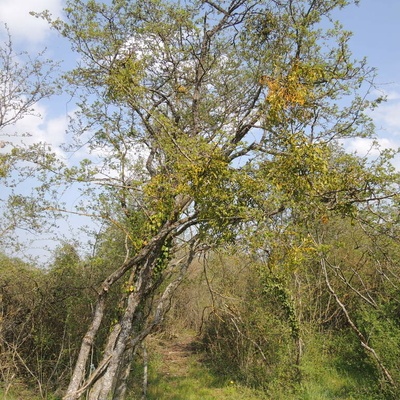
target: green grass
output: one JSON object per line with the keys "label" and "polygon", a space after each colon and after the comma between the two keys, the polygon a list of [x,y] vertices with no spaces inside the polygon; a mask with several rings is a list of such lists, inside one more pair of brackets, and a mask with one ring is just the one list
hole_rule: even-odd
{"label": "green grass", "polygon": [[192,359],[185,375],[183,376],[163,375],[154,371],[149,381],[148,396],[148,400],[229,400],[255,400],[266,399],[261,394],[247,388],[241,386],[232,381],[223,380],[214,376],[202,365]]}
{"label": "green grass", "polygon": [[[263,393],[244,387],[230,379],[225,377],[217,376],[210,371],[202,360],[203,355],[195,352],[189,352],[183,357],[176,357],[171,359],[167,353],[174,348],[165,349],[169,346],[168,342],[154,342],[150,345],[152,354],[149,366],[149,370],[147,400],[261,400],[266,399]],[[137,380],[141,381],[141,367],[137,372]],[[141,399],[140,395],[129,397],[129,400]],[[136,387],[135,392],[140,393],[140,388]]]}
{"label": "green grass", "polygon": [[42,399],[34,393],[26,388],[21,386],[21,387],[6,391],[2,388],[0,386],[0,399],[3,400],[37,400]]}
{"label": "green grass", "polygon": [[[353,344],[346,338],[342,339],[330,337],[328,343],[335,344],[335,349],[341,352],[341,357],[333,355],[325,342],[310,339],[299,370],[301,377],[301,382],[285,382],[284,378],[277,378],[275,382],[269,382],[268,390],[264,392],[251,389],[237,382],[233,381],[232,377],[225,376],[210,368],[204,361],[204,354],[198,353],[192,349],[181,351],[183,347],[176,344],[190,343],[190,339],[184,334],[173,343],[168,340],[154,339],[148,344],[150,357],[149,368],[147,400],[378,400],[399,399],[395,395],[391,396],[387,393],[381,392],[368,358],[364,360],[361,356],[356,354]],[[16,386],[6,394],[0,387],[0,400],[39,400],[40,396],[36,396],[21,384]],[[136,384],[127,400],[141,400],[142,365],[138,365],[133,379]],[[341,346],[349,353],[344,356]]]}
{"label": "green grass", "polygon": [[276,400],[388,400],[394,398],[388,394],[382,391],[379,385],[379,376],[377,376],[370,359],[359,349],[359,345],[352,336],[335,337],[326,336],[322,338],[318,337],[310,338],[299,369],[301,376],[301,381],[295,385],[293,395],[282,391],[282,382],[279,387],[271,388],[270,398]]}
{"label": "green grass", "polygon": [[[148,392],[147,400],[314,400],[382,400],[393,399],[380,392],[367,361],[363,364],[359,358],[354,359],[354,354],[351,350],[343,362],[343,358],[336,358],[328,351],[324,351],[321,343],[315,342],[309,344],[308,350],[305,354],[300,367],[301,382],[283,382],[283,378],[270,383],[266,392],[254,390],[233,381],[231,377],[221,376],[217,371],[208,368],[202,359],[205,355],[193,353],[182,359],[170,360],[165,358],[169,342],[155,344],[151,352],[152,356],[149,367]],[[131,397],[128,400],[141,399],[140,395]],[[350,349],[351,343],[345,342],[346,347]],[[140,381],[140,370],[136,378]],[[136,387],[136,393],[140,393],[140,388]]]}

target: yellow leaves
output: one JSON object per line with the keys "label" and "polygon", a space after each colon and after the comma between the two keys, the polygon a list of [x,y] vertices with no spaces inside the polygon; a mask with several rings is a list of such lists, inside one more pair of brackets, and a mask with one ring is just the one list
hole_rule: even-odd
{"label": "yellow leaves", "polygon": [[295,59],[287,73],[280,73],[275,77],[263,75],[259,78],[259,84],[268,87],[268,92],[266,100],[274,111],[278,111],[295,105],[303,106],[309,104],[315,97],[314,91],[315,83],[323,79],[324,72],[322,66],[314,65],[308,65],[302,64],[299,60]]}
{"label": "yellow leaves", "polygon": [[146,197],[146,202],[148,206],[152,211],[152,214],[150,218],[150,230],[156,229],[162,224],[162,220],[169,216],[172,209],[174,198],[176,194],[176,182],[171,178],[173,177],[163,173],[159,173],[151,178],[151,179],[144,188],[144,193]]}
{"label": "yellow leaves", "polygon": [[[216,212],[220,205],[229,202],[225,183],[230,181],[230,169],[220,150],[213,144],[204,141],[197,137],[190,137],[181,135],[168,142],[168,137],[163,138],[163,147],[168,166],[152,177],[144,189],[147,203],[153,214],[163,221],[172,215],[177,196],[188,196],[196,202],[201,210],[207,213],[212,210]],[[187,153],[191,157],[185,157]],[[179,151],[176,150],[179,145]]]}
{"label": "yellow leaves", "polygon": [[261,170],[265,177],[271,191],[287,208],[291,207],[297,210],[297,214],[306,220],[310,217],[322,225],[330,224],[331,213],[335,212],[353,217],[357,212],[357,204],[363,198],[369,197],[368,174],[359,160],[345,153],[341,149],[330,144],[312,141],[306,135],[300,133],[290,135],[282,141],[280,152],[262,165]]}
{"label": "yellow leaves", "polygon": [[330,173],[329,168],[329,161],[331,152],[328,146],[322,143],[313,143],[305,136],[301,132],[287,136],[282,145],[282,152],[265,164],[268,181],[272,183],[278,191],[282,193],[293,201],[304,200],[304,197],[315,196],[323,190],[329,178]]}
{"label": "yellow leaves", "polygon": [[127,281],[125,283],[124,281],[123,288],[123,292],[128,293],[133,293],[135,290],[136,289],[134,284],[131,283],[133,282]]}
{"label": "yellow leaves", "polygon": [[136,60],[129,56],[128,55],[125,59],[116,61],[108,76],[106,83],[109,88],[108,94],[114,99],[120,99],[132,96],[142,92],[143,88],[141,84],[144,74],[143,67],[140,61]]}
{"label": "yellow leaves", "polygon": [[204,190],[209,191],[218,184],[218,181],[226,176],[228,172],[227,167],[227,163],[219,157],[200,160],[199,164],[187,165],[186,168],[186,174],[191,192],[195,195],[195,191],[199,191],[203,192]]}
{"label": "yellow leaves", "polygon": [[[149,207],[154,215],[160,213],[160,217],[169,218],[175,212],[174,207],[177,197],[183,195],[193,199],[199,218],[202,222],[201,230],[206,231],[221,231],[223,226],[227,226],[235,218],[243,218],[248,208],[248,203],[257,188],[251,180],[252,178],[231,167],[219,148],[213,143],[208,143],[198,137],[190,137],[181,135],[174,138],[176,145],[172,142],[163,147],[169,150],[166,154],[168,168],[165,168],[153,177],[147,184],[145,190]],[[177,145],[181,151],[175,150]],[[190,158],[183,155],[189,154]]]}
{"label": "yellow leaves", "polygon": [[268,87],[269,91],[266,100],[275,108],[280,109],[285,108],[292,105],[304,105],[307,97],[307,88],[294,77],[290,75],[286,79],[272,78],[264,79],[265,83]]}
{"label": "yellow leaves", "polygon": [[321,220],[322,224],[327,224],[329,221],[329,217],[325,214],[321,216]]}
{"label": "yellow leaves", "polygon": [[302,232],[290,231],[288,230],[280,233],[271,244],[272,250],[269,259],[269,266],[273,269],[281,270],[283,266],[287,272],[294,272],[301,268],[314,257],[318,250],[309,236],[304,237]]}
{"label": "yellow leaves", "polygon": [[296,270],[304,265],[305,262],[315,253],[316,249],[309,243],[308,244],[305,238],[301,244],[297,246],[295,245],[291,247],[287,255],[286,264],[291,270]]}
{"label": "yellow leaves", "polygon": [[262,75],[259,79],[259,83],[261,86],[265,86],[270,84],[273,79],[267,75]]}
{"label": "yellow leaves", "polygon": [[186,94],[188,91],[187,87],[186,87],[182,85],[178,85],[176,89],[177,93],[182,94]]}

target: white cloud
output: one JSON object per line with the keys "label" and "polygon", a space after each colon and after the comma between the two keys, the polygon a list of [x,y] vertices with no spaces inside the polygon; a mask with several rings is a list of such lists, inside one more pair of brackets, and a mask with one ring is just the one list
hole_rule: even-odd
{"label": "white cloud", "polygon": [[382,90],[376,90],[373,94],[377,96],[383,96],[387,99],[375,109],[369,113],[370,117],[374,120],[378,135],[386,137],[389,136],[400,136],[400,84],[391,84],[390,87]]}
{"label": "white cloud", "polygon": [[[58,157],[65,159],[65,154],[60,147],[66,140],[66,132],[68,124],[68,115],[61,115],[53,118],[49,117],[45,106],[41,104],[37,104],[33,106],[34,114],[25,116],[14,124],[6,127],[2,130],[0,136],[3,142],[10,142],[16,144],[22,143],[29,145],[40,142],[48,144]],[[9,146],[5,146],[3,152],[9,150]]]}
{"label": "white cloud", "polygon": [[378,108],[371,113],[371,116],[375,122],[377,129],[384,132],[384,134],[391,135],[400,135],[400,96],[398,100],[388,100],[388,102],[383,104]]}
{"label": "white cloud", "polygon": [[40,12],[45,10],[49,10],[53,17],[57,17],[61,16],[63,0],[0,0],[0,19],[1,23],[7,23],[13,40],[20,42],[25,42],[31,45],[41,43],[45,40],[47,35],[50,30],[49,26],[47,22],[36,18],[29,14],[31,11]]}
{"label": "white cloud", "polygon": [[343,141],[344,146],[346,150],[351,153],[355,153],[360,156],[368,156],[373,158],[379,155],[381,150],[392,149],[397,149],[400,145],[400,143],[388,138],[380,138],[376,139],[364,138],[356,138]]}
{"label": "white cloud", "polygon": [[400,93],[398,91],[394,90],[389,90],[391,91],[386,92],[386,97],[388,101],[395,100],[400,100]]}
{"label": "white cloud", "polygon": [[[379,157],[381,151],[391,149],[396,150],[400,148],[400,140],[396,138],[379,138],[375,139],[365,138],[355,138],[353,139],[344,140],[341,142],[347,152],[356,154],[361,157],[367,156],[370,161],[375,160]],[[400,159],[399,155],[395,155],[393,159],[391,160],[391,164],[400,172]]]}

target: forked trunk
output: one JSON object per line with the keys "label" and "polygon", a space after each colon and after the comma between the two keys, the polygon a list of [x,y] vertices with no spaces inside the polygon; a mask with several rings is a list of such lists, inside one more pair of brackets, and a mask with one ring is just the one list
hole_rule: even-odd
{"label": "forked trunk", "polygon": [[[155,292],[162,280],[154,280],[154,273],[161,250],[163,244],[171,230],[171,226],[168,222],[157,236],[153,238],[152,243],[147,246],[134,258],[123,265],[103,282],[102,290],[99,295],[92,323],[82,343],[77,363],[66,394],[62,400],[78,400],[85,392],[89,391],[88,400],[124,399],[126,391],[126,381],[129,375],[129,368],[135,347],[143,341],[162,320],[169,307],[171,297],[174,291],[181,281],[195,253],[194,248],[197,242],[194,237],[190,241],[190,246],[185,256],[170,265],[172,270],[179,270],[179,274],[165,289],[153,314],[152,320],[148,323],[139,331],[135,332],[135,320],[140,317],[137,311],[146,299]],[[126,299],[125,311],[119,322],[113,327],[109,335],[102,359],[89,378],[85,380],[86,370],[88,363],[90,351],[104,315],[106,294],[111,286],[129,270],[132,270],[132,282],[134,282],[135,290],[129,293]]]}
{"label": "forked trunk", "polygon": [[[72,377],[66,393],[62,400],[78,400],[83,393],[94,385],[99,388],[100,382],[105,382],[104,378],[105,376],[108,380],[113,373],[108,371],[111,365],[111,370],[115,369],[115,365],[119,357],[119,353],[123,352],[125,344],[122,342],[130,335],[130,331],[132,324],[132,318],[137,306],[140,303],[143,290],[144,273],[149,274],[148,267],[157,258],[160,246],[165,238],[165,232],[164,234],[154,238],[152,243],[146,247],[134,258],[124,264],[104,281],[97,301],[91,325],[82,341],[81,347]],[[138,272],[137,291],[130,293],[127,300],[127,304],[124,315],[119,324],[115,325],[110,334],[103,358],[91,376],[85,382],[85,379],[90,352],[104,316],[106,296],[111,286],[123,276],[126,272],[135,267],[137,268],[131,273]],[[143,260],[147,261],[146,265],[139,267]],[[95,399],[100,397],[92,397]]]}

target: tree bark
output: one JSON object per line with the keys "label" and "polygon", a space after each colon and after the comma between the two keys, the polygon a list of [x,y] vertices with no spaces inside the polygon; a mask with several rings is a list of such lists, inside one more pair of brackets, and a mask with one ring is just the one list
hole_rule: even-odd
{"label": "tree bark", "polygon": [[124,313],[119,323],[114,326],[105,349],[103,360],[110,357],[110,360],[104,373],[95,383],[89,394],[89,400],[104,400],[108,399],[110,394],[112,394],[116,385],[120,367],[122,367],[123,356],[131,334],[133,329],[133,322],[138,306],[147,296],[157,284],[153,282],[152,273],[159,255],[160,248],[155,250],[150,256],[142,267],[138,269],[135,281],[135,290],[128,295]]}
{"label": "tree bark", "polygon": [[[111,365],[115,362],[116,352],[123,350],[124,345],[117,339],[121,336],[128,335],[127,331],[131,325],[129,321],[132,316],[140,299],[137,294],[142,294],[143,274],[146,270],[146,266],[150,267],[152,261],[158,257],[163,243],[173,230],[190,222],[186,220],[179,221],[167,221],[161,229],[158,234],[153,237],[148,244],[141,249],[137,255],[124,263],[104,280],[99,292],[92,321],[90,326],[82,341],[80,350],[70,382],[63,400],[78,400],[80,396],[98,380],[102,377]],[[139,274],[137,288],[139,289],[128,297],[128,305],[121,324],[122,333],[116,334],[117,326],[115,326],[107,344],[107,349],[116,348],[109,351],[102,361],[85,383],[86,370],[94,340],[103,320],[105,309],[107,294],[110,288],[130,269]],[[114,343],[113,333],[116,336]]]}
{"label": "tree bark", "polygon": [[[126,311],[121,324],[123,328],[114,342],[115,344],[111,356],[111,360],[104,375],[95,384],[89,395],[89,400],[105,400],[111,397],[114,400],[124,400],[127,390],[127,381],[129,377],[131,364],[135,350],[143,341],[162,321],[169,309],[171,299],[176,289],[182,281],[188,268],[191,263],[196,252],[194,248],[198,241],[193,238],[191,247],[183,258],[176,262],[172,268],[179,267],[179,275],[168,284],[158,301],[157,306],[150,322],[137,332],[136,336],[132,337],[134,327],[133,322],[138,316],[137,311],[139,304],[139,299],[146,300],[149,293],[154,291],[158,287],[159,283],[154,287],[148,284],[149,275],[145,273],[141,285],[143,285],[144,293],[136,297],[136,300],[132,300],[132,304],[128,304]],[[112,347],[113,343],[109,343],[108,347]]]}
{"label": "tree bark", "polygon": [[75,400],[79,398],[78,390],[83,380],[85,375],[87,362],[89,358],[90,352],[93,345],[94,339],[101,324],[104,314],[105,309],[106,291],[99,296],[99,297],[96,305],[92,322],[85,336],[82,341],[81,347],[72,377],[69,384],[66,395],[64,396],[63,400]]}

